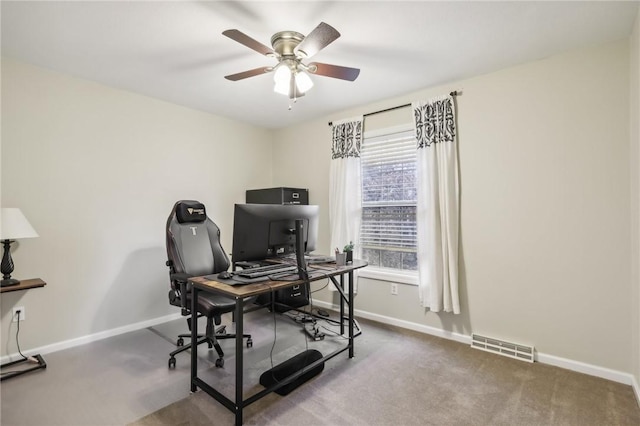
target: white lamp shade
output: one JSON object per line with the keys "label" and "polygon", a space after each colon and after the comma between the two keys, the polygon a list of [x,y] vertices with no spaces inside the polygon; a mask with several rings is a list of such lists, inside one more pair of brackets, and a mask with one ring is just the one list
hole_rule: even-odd
{"label": "white lamp shade", "polygon": [[2,208],[0,212],[1,216],[0,235],[0,240],[7,240],[29,238],[38,237],[38,235],[34,229],[30,224],[19,208]]}
{"label": "white lamp shade", "polygon": [[304,72],[305,71],[301,71],[296,74],[296,82],[297,88],[300,93],[304,93],[311,89],[313,86],[313,82],[309,76],[309,75]]}
{"label": "white lamp shade", "polygon": [[279,66],[274,75],[274,83],[275,81],[274,91],[284,95],[288,95],[290,88],[291,72],[288,66],[284,65]]}

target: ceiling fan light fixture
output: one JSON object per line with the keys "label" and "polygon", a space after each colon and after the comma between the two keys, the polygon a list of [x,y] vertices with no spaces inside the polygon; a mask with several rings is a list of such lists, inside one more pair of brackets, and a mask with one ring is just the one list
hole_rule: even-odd
{"label": "ceiling fan light fixture", "polygon": [[290,87],[291,71],[288,66],[278,66],[276,71],[274,75],[274,92],[279,93],[284,95],[288,95]]}
{"label": "ceiling fan light fixture", "polygon": [[296,85],[299,92],[304,93],[311,89],[312,88],[314,84],[312,80],[307,73],[303,71],[299,71],[296,75]]}

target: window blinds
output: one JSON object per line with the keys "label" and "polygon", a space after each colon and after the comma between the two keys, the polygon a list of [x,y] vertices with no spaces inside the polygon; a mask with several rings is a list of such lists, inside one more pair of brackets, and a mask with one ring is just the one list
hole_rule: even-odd
{"label": "window blinds", "polygon": [[361,231],[361,245],[365,248],[395,249],[401,251],[416,251],[416,144],[413,131],[403,131],[374,137],[365,137],[361,151],[363,212]]}

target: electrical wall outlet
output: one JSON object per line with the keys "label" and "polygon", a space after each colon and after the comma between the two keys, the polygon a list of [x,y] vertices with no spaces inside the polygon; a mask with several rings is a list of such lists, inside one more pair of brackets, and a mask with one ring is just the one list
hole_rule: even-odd
{"label": "electrical wall outlet", "polygon": [[396,283],[391,283],[391,294],[393,295],[397,295],[398,293],[398,284]]}
{"label": "electrical wall outlet", "polygon": [[[13,308],[12,313],[12,322],[25,321],[26,317],[25,307],[21,306]],[[18,313],[19,311],[19,315],[18,317]]]}

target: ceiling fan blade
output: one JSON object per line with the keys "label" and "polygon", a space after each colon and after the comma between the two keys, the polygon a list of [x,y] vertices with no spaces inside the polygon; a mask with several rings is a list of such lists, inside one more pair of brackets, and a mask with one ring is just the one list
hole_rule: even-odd
{"label": "ceiling fan blade", "polygon": [[321,22],[311,33],[307,35],[301,43],[294,48],[294,53],[300,54],[305,58],[309,58],[341,36],[340,34],[336,29],[325,23]]}
{"label": "ceiling fan blade", "polygon": [[309,71],[315,74],[324,76],[346,80],[350,81],[354,81],[359,76],[360,70],[356,68],[352,68],[328,64],[315,62],[308,65]]}
{"label": "ceiling fan blade", "polygon": [[225,76],[225,79],[233,81],[236,81],[255,76],[267,73],[272,71],[274,69],[271,67],[262,67],[230,75]]}
{"label": "ceiling fan blade", "polygon": [[276,56],[275,52],[270,48],[250,37],[240,31],[236,29],[231,29],[223,32],[222,34],[237,42],[242,44],[264,55],[269,56]]}

